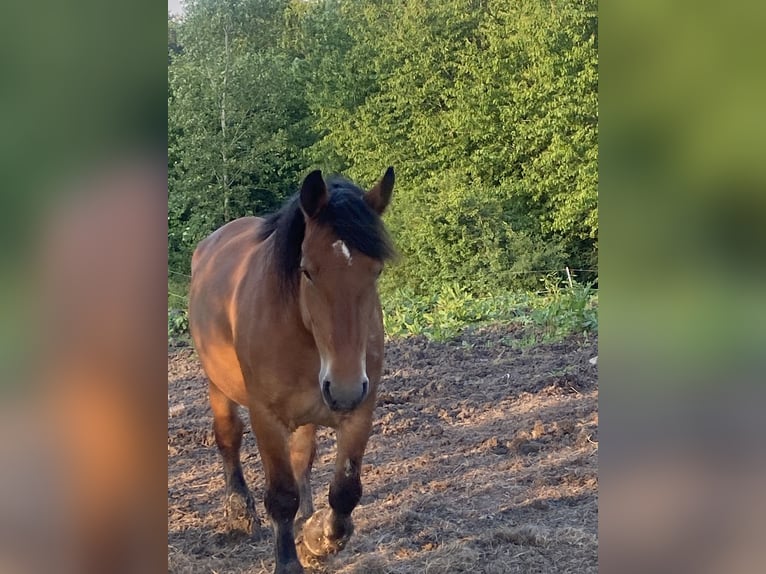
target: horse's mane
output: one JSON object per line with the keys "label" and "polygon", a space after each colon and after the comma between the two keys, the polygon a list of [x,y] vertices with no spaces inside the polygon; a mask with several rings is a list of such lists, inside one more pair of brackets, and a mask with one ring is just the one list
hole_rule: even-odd
{"label": "horse's mane", "polygon": [[[341,176],[332,176],[326,180],[329,197],[328,203],[320,212],[317,219],[319,224],[329,226],[335,235],[350,248],[355,249],[372,258],[382,261],[394,257],[394,249],[380,217],[363,199],[364,192],[352,182]],[[274,234],[274,264],[285,294],[294,294],[298,284],[302,244],[305,232],[305,222],[304,215],[300,207],[299,194],[295,194],[276,212],[267,216],[259,231],[258,238],[261,242]]]}

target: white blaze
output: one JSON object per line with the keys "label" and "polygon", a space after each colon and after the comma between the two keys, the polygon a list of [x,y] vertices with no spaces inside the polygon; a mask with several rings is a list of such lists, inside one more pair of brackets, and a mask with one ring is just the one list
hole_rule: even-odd
{"label": "white blaze", "polygon": [[349,266],[352,264],[352,258],[349,250],[345,243],[341,240],[338,240],[332,244],[333,249],[339,256],[342,255],[346,259]]}

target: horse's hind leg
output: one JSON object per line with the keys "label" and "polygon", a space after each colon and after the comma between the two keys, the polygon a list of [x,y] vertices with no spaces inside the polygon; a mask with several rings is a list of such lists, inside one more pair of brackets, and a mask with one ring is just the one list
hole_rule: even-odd
{"label": "horse's hind leg", "polygon": [[315,439],[316,425],[309,424],[298,428],[292,435],[290,443],[290,457],[295,479],[298,484],[300,499],[300,511],[302,520],[308,519],[314,511],[312,491],[310,479],[312,467],[316,453],[316,443]]}
{"label": "horse's hind leg", "polygon": [[257,522],[254,500],[250,493],[245,481],[240,460],[240,450],[244,426],[242,421],[237,411],[237,405],[222,393],[211,381],[209,387],[210,401],[214,419],[213,426],[216,443],[222,458],[224,471],[226,495],[224,511],[229,524],[232,529],[240,529],[252,534],[254,526]]}

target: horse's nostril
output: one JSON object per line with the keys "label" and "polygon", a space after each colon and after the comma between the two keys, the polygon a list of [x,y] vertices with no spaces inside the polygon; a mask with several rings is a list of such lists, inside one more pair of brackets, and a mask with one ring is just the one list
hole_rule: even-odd
{"label": "horse's nostril", "polygon": [[322,389],[324,394],[328,396],[329,396],[329,391],[331,382],[329,380],[325,380],[322,385]]}
{"label": "horse's nostril", "polygon": [[367,395],[369,383],[370,382],[366,379],[362,381],[362,395],[363,397]]}

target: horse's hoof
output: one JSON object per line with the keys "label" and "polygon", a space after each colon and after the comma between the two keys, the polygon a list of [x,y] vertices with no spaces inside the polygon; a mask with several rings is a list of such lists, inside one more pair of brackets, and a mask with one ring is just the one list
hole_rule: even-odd
{"label": "horse's hoof", "polygon": [[353,523],[350,517],[346,518],[342,525],[341,532],[333,533],[331,522],[331,510],[326,509],[313,515],[305,522],[300,536],[299,543],[311,556],[321,557],[341,551],[346,545],[353,533]]}
{"label": "horse's hoof", "polygon": [[227,496],[224,508],[224,515],[230,530],[241,530],[249,534],[253,534],[254,528],[258,523],[255,507],[255,503],[250,492],[245,496],[238,492],[233,492]]}

